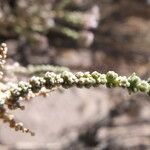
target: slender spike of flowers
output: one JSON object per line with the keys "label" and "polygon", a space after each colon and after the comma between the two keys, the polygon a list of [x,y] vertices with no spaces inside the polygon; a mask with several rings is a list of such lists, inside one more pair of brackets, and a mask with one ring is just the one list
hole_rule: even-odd
{"label": "slender spike of flowers", "polygon": [[27,76],[32,75],[37,75],[45,73],[49,71],[50,72],[60,73],[64,71],[69,71],[69,68],[65,67],[56,66],[50,65],[30,65],[26,67],[21,66],[17,63],[16,62],[13,66],[11,65],[12,66],[7,65],[4,69],[5,72],[11,72],[9,71],[16,73],[14,74],[25,75],[29,75]]}
{"label": "slender spike of flowers", "polygon": [[141,92],[146,93],[150,96],[150,85],[147,81],[143,80],[141,80],[134,72],[131,76],[127,77],[123,76],[118,76],[118,74],[112,71],[107,72],[106,74],[102,74],[95,71],[92,73],[87,72],[83,73],[84,72],[77,72],[78,73],[74,74],[71,72],[66,71],[60,74],[57,74],[53,72],[48,72],[42,77],[38,77],[34,76],[28,81],[30,82],[22,82],[24,81],[19,82],[17,86],[1,94],[0,99],[3,99],[5,104],[7,105],[9,109],[23,108],[20,105],[20,101],[24,99],[29,99],[31,94],[31,93],[35,96],[39,95],[42,89],[42,93],[44,93],[43,87],[45,90],[45,94],[47,91],[46,89],[50,90],[54,88],[61,87],[66,88],[70,88],[74,86],[79,87],[83,87],[88,88],[93,87],[97,87],[101,85],[106,85],[106,87],[110,88],[117,87],[121,87],[127,89],[130,93],[133,92]]}
{"label": "slender spike of flowers", "polygon": [[[7,46],[5,43],[2,43],[0,46],[0,70],[3,70],[2,69],[4,64],[5,64],[6,61],[5,60],[7,56],[7,49],[8,51]],[[3,73],[4,72],[0,71],[0,80],[2,78],[3,74]]]}
{"label": "slender spike of flowers", "polygon": [[24,133],[29,133],[33,136],[34,136],[34,132],[31,131],[27,128],[25,128],[22,122],[17,122],[14,117],[14,115],[8,113],[4,106],[5,105],[0,105],[0,119],[2,119],[4,123],[8,123],[10,128],[16,129],[14,130],[17,131],[22,131]]}

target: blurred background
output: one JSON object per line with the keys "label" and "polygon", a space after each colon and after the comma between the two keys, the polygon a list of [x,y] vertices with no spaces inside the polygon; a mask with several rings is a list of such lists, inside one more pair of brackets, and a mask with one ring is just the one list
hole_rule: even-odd
{"label": "blurred background", "polygon": [[[96,70],[104,73],[109,70],[113,70],[122,75],[129,75],[135,71],[142,79],[150,78],[150,0],[0,0],[0,42],[6,42],[9,48],[8,55],[8,63],[12,64],[18,62],[24,66],[31,64],[35,65],[46,64],[69,67],[73,71],[92,71]],[[5,150],[24,150],[28,149],[39,150],[134,150],[150,150],[150,98],[143,94],[135,94],[129,95],[128,92],[120,89],[108,89],[101,87],[96,89],[79,89],[73,88],[69,90],[51,92],[47,98],[39,97],[34,99],[28,103],[26,101],[26,107],[25,111],[18,110],[14,112],[18,120],[23,121],[26,126],[33,130],[36,134],[34,137],[13,131],[6,125],[0,124],[0,149]]]}

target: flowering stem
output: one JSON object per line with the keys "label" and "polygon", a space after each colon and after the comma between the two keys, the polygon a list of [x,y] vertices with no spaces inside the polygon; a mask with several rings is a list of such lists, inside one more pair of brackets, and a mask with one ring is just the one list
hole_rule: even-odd
{"label": "flowering stem", "polygon": [[87,88],[94,87],[98,87],[101,85],[105,85],[109,88],[120,87],[127,89],[129,93],[134,92],[140,92],[147,93],[150,97],[150,85],[147,80],[142,80],[134,73],[130,76],[129,77],[123,76],[118,76],[118,74],[112,71],[107,72],[106,74],[102,74],[95,71],[92,73],[87,72],[83,73],[84,72],[78,72],[75,74],[71,73],[73,72],[64,71],[63,73],[57,74],[53,72],[48,72],[42,77],[38,77],[34,76],[27,82],[20,81],[16,87],[10,89],[3,93],[1,93],[0,98],[2,104],[2,102],[7,105],[9,109],[13,109],[20,108],[20,101],[24,99],[30,99],[32,94],[36,96],[45,93],[47,93],[47,90],[50,90],[54,88],[61,87],[66,88],[70,88],[75,86],[79,88],[83,87]]}

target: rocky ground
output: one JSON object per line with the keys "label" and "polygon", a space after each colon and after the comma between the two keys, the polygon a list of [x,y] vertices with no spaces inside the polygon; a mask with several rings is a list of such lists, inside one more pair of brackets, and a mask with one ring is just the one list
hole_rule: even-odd
{"label": "rocky ground", "polygon": [[[9,149],[14,150],[31,149],[35,150],[40,149],[51,150],[121,150],[146,150],[150,149],[150,108],[149,97],[141,94],[136,94],[129,95],[128,92],[120,89],[108,89],[101,87],[96,89],[79,89],[73,88],[69,90],[65,90],[55,91],[49,94],[48,98],[38,97],[27,103],[25,111],[20,111],[14,112],[19,120],[23,121],[25,125],[31,129],[36,133],[35,137],[21,133],[15,132],[4,125],[0,123],[0,141],[1,145],[0,149]],[[96,21],[97,27],[93,27],[88,28],[84,26],[71,24],[58,17],[54,20],[58,26],[63,25],[68,28],[82,34],[80,34],[79,38],[75,39],[65,34],[60,31],[53,30],[44,26],[50,33],[46,35],[44,30],[37,31],[37,28],[32,28],[32,34],[28,34],[31,30],[27,25],[16,31],[8,28],[4,29],[4,24],[0,21],[0,41],[5,40],[9,48],[8,61],[19,61],[22,65],[35,64],[50,64],[66,66],[70,68],[74,71],[81,70],[97,70],[101,72],[105,72],[112,69],[122,75],[128,75],[134,72],[138,73],[143,79],[147,79],[150,75],[150,8],[149,1],[143,0],[144,1],[136,0],[114,0],[86,1],[90,4],[85,4],[84,0],[78,0],[70,4],[65,8],[71,12],[75,11],[93,14],[97,16],[92,20]],[[57,8],[55,1],[52,8]],[[45,4],[43,9],[41,6],[41,10],[45,10]],[[91,24],[85,19],[85,23]],[[49,1],[44,1],[44,3],[49,3]],[[6,32],[11,31],[9,35]],[[22,24],[20,19],[19,25]],[[29,38],[32,35],[33,39]],[[31,14],[29,14],[29,19]]]}

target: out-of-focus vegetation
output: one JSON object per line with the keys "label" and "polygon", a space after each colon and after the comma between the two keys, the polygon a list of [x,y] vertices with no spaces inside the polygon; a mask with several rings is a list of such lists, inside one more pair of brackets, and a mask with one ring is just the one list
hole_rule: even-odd
{"label": "out-of-focus vegetation", "polygon": [[[142,79],[147,79],[150,75],[150,0],[0,0],[0,42],[6,42],[9,48],[8,55],[8,70],[3,69],[7,75],[3,77],[5,82],[8,80],[17,81],[18,79],[14,78],[13,73],[18,73],[21,80],[24,79],[23,74],[30,72],[28,76],[32,75],[32,65],[38,64],[48,64],[66,66],[73,70],[85,70],[105,72],[109,70],[113,70],[123,75],[128,75],[134,72],[138,73]],[[111,91],[107,92],[102,89],[102,93],[93,90],[92,99],[86,102],[81,100],[82,106],[80,109],[74,109],[75,106],[65,106],[72,108],[77,113],[85,117],[94,108],[95,112],[89,120],[85,121],[77,127],[70,128],[63,133],[67,144],[60,146],[62,148],[71,150],[74,149],[103,149],[150,149],[149,134],[150,136],[149,118],[150,112],[148,108],[150,105],[148,101],[149,97],[138,95],[127,95],[122,91]],[[77,100],[82,97],[80,92],[76,91],[65,98]],[[48,70],[67,69],[65,68],[53,68],[53,66],[42,66],[45,67],[43,71]],[[3,133],[0,141],[9,145],[12,141],[5,140]],[[19,65],[11,67],[15,60],[24,66],[30,65],[26,68]],[[44,137],[44,132],[42,137],[48,141],[52,133]],[[27,112],[35,117],[37,117],[31,109]],[[82,114],[85,106],[88,106],[88,111]],[[65,127],[65,120],[58,123]],[[49,110],[49,106],[52,102],[49,102],[45,110]],[[38,75],[39,66],[34,70]],[[90,94],[84,91],[83,96]],[[66,115],[70,116],[72,112],[67,112]],[[51,118],[44,123],[50,123]],[[60,96],[56,93],[56,99]],[[25,120],[29,120],[25,114]],[[21,138],[15,138],[17,142]],[[80,117],[77,122],[81,122]],[[43,117],[37,116],[42,120]],[[61,134],[58,130],[58,135],[62,135]],[[48,130],[54,130],[53,127]],[[61,111],[60,107],[57,111]],[[55,111],[51,113],[57,114]],[[101,111],[104,110],[104,115]],[[100,103],[102,99],[103,104]],[[142,128],[144,130],[138,130]],[[59,137],[57,141],[60,141]],[[96,113],[100,111],[101,113]]]}

